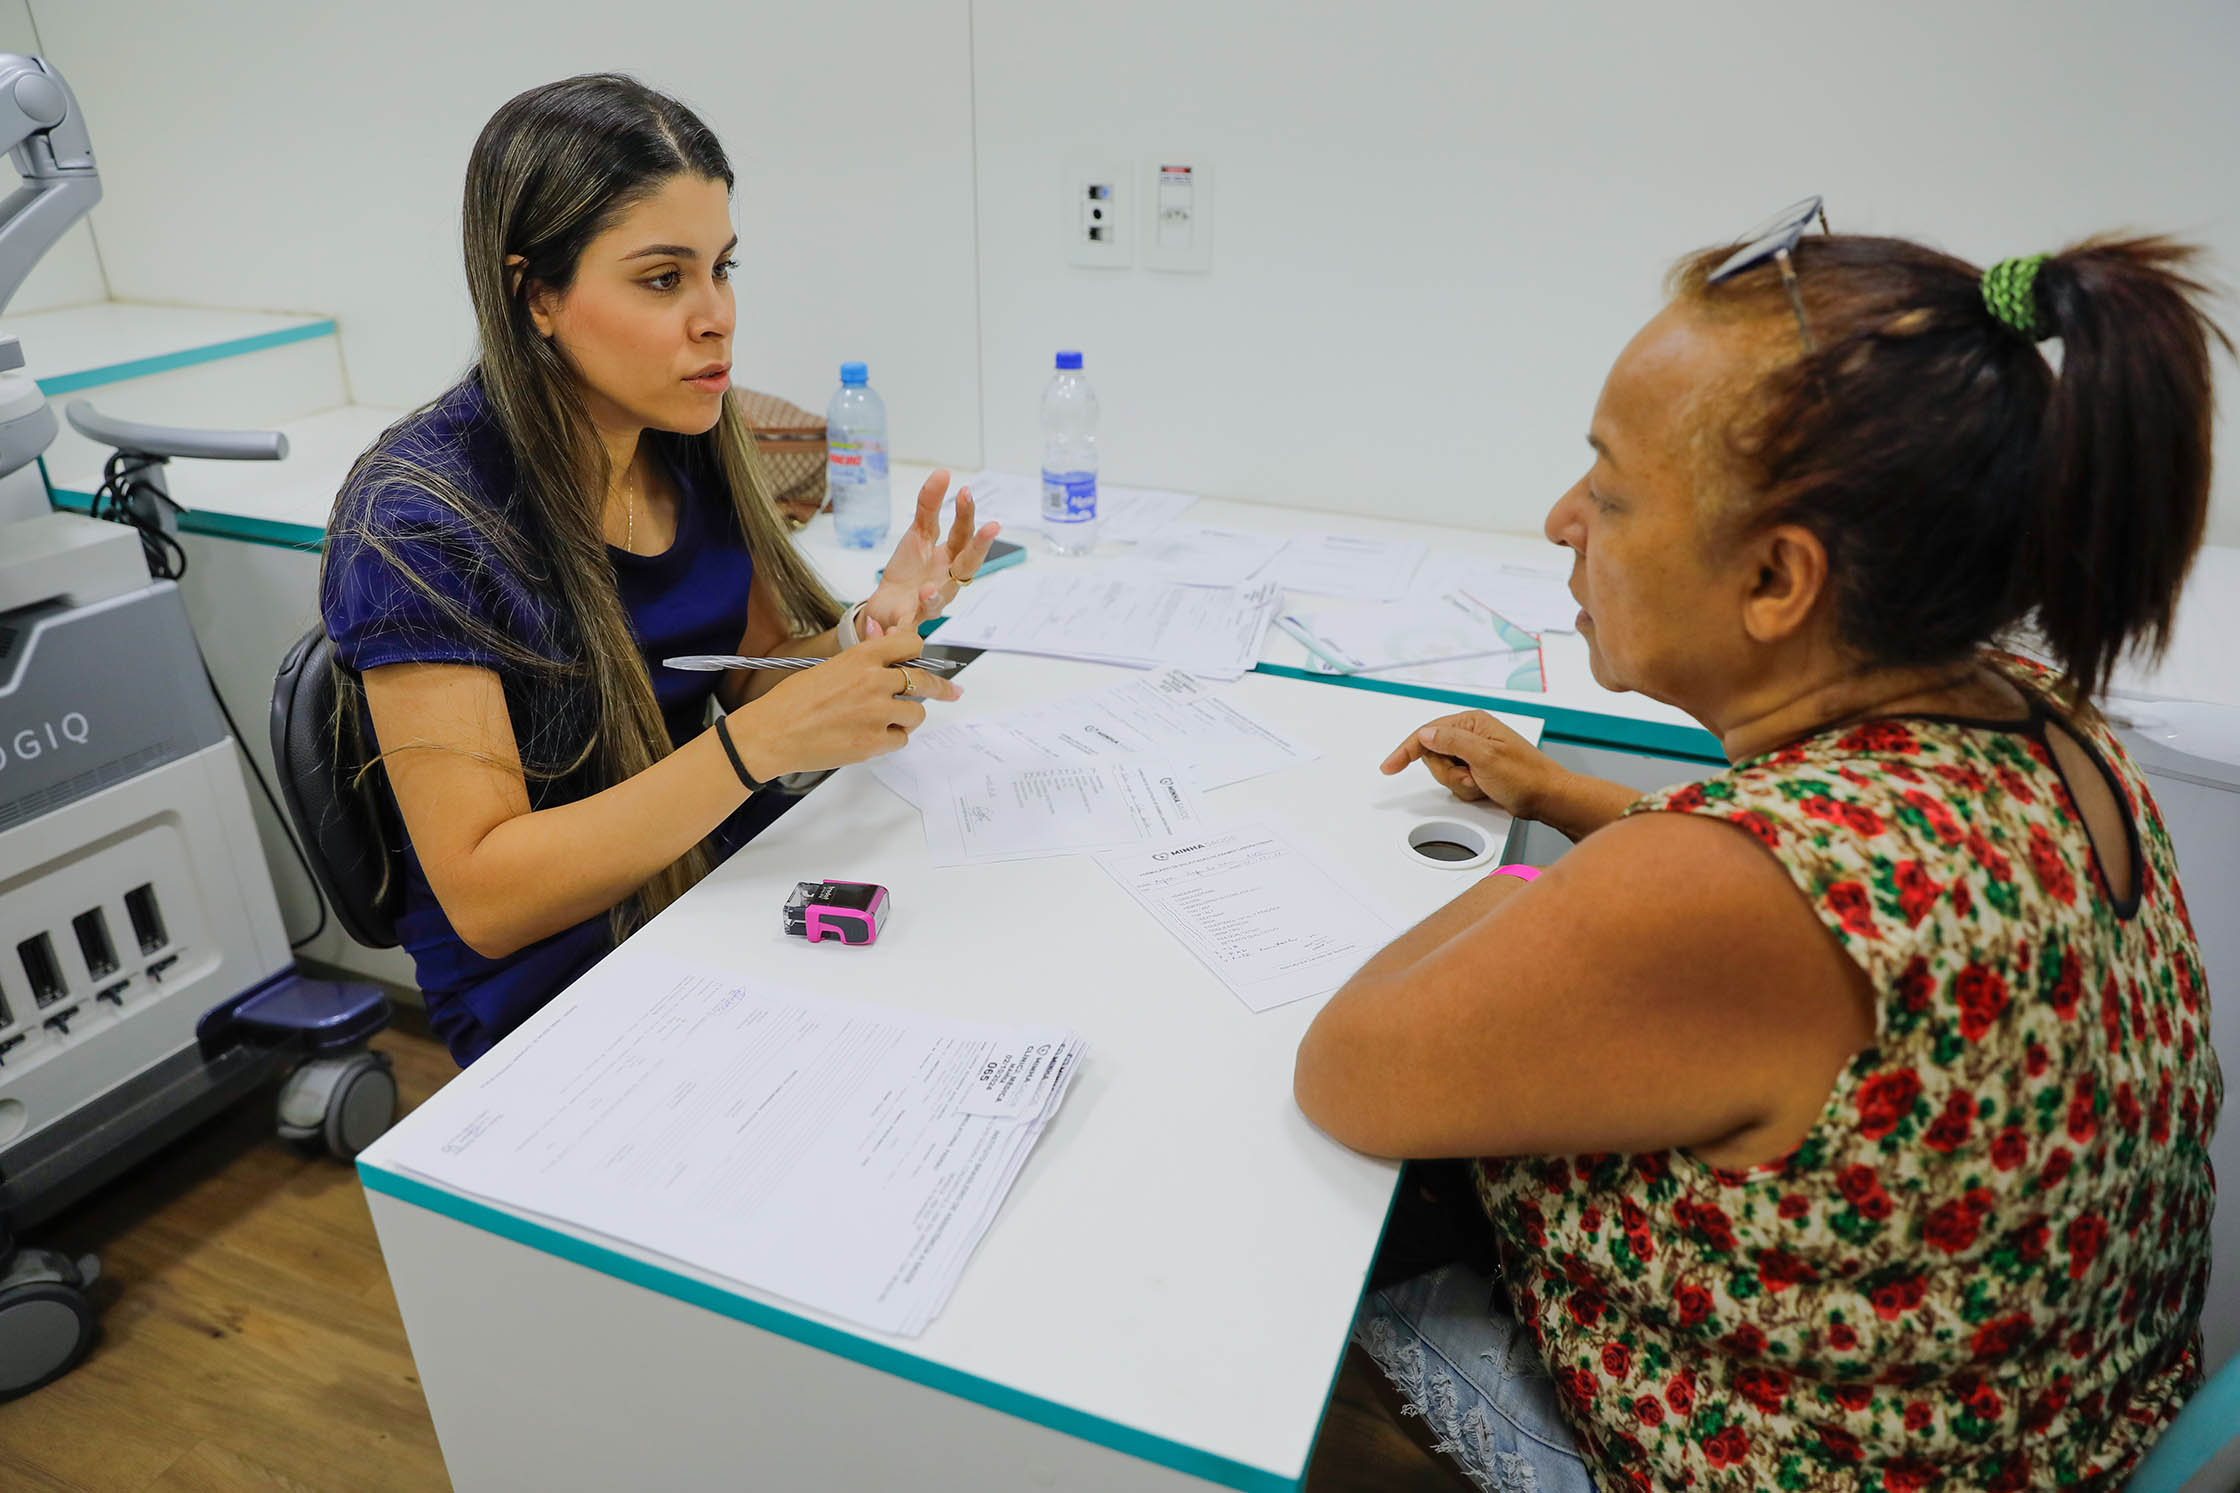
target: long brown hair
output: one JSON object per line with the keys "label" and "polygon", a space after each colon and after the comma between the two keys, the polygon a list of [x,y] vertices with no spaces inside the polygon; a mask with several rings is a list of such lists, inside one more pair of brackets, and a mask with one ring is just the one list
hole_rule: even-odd
{"label": "long brown hair", "polygon": [[2003,632],[2028,628],[2063,666],[2067,688],[2089,701],[2134,641],[2156,656],[2167,642],[2180,588],[2204,534],[2211,476],[2211,344],[2233,345],[2202,310],[2209,291],[2189,273],[2198,251],[2161,237],[2091,239],[2043,260],[2033,285],[2037,330],[2060,341],[2058,373],[2034,341],[1989,312],[1977,267],[1916,243],[1893,238],[1811,235],[1797,245],[1794,264],[1818,352],[1807,354],[1773,263],[1712,286],[1707,275],[1730,251],[1716,248],[1684,258],[1672,273],[1673,294],[1712,316],[1766,318],[1767,346],[1785,349],[1743,399],[1722,451],[1744,494],[1732,518],[1751,526],[1794,521],[1811,529],[1828,549],[1838,638],[1873,664],[1930,665],[1958,661]]}
{"label": "long brown hair", "polygon": [[[466,275],[478,329],[479,359],[469,374],[510,454],[517,487],[509,506],[462,486],[442,458],[413,441],[414,416],[391,428],[356,462],[339,495],[330,533],[378,556],[466,639],[524,678],[587,691],[595,701],[587,719],[515,720],[521,768],[531,781],[549,781],[588,768],[601,787],[621,783],[670,753],[672,744],[621,599],[600,521],[611,466],[571,368],[534,326],[528,296],[538,286],[563,294],[572,284],[586,246],[626,211],[680,174],[734,184],[732,167],[710,129],[686,106],[623,75],[574,77],[524,92],[498,109],[475,142],[466,174],[462,231]],[[694,437],[648,431],[660,455],[727,493],[756,570],[790,629],[806,635],[834,625],[841,610],[790,541],[744,421],[728,396],[714,429]],[[522,639],[477,618],[401,558],[377,495],[400,485],[432,501],[528,583],[549,590],[568,626],[554,636]],[[705,875],[713,859],[701,844],[656,874],[609,915],[618,941]],[[363,686],[352,672],[337,669],[337,725],[349,753],[361,715]]]}

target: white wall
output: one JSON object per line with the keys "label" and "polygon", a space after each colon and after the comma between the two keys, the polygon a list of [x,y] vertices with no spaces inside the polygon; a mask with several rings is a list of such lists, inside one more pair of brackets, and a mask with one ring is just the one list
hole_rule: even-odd
{"label": "white wall", "polygon": [[977,452],[968,24],[963,1],[859,0],[842,7],[680,0],[654,7],[565,0],[497,4],[423,0],[338,8],[265,0],[192,7],[158,0],[36,0],[40,35],[86,107],[107,191],[98,231],[111,287],[117,298],[336,314],[356,402],[409,407],[437,394],[471,359],[472,333],[458,256],[459,193],[471,141],[498,104],[524,88],[578,71],[625,70],[690,102],[724,140],[740,179],[735,211],[742,235],[738,377],[821,410],[843,358],[865,358],[891,401],[895,442],[904,449]]}
{"label": "white wall", "polygon": [[[1924,236],[1978,262],[2051,248],[2098,229],[2136,223],[2209,240],[2227,276],[2240,275],[2240,6],[2041,3],[1490,5],[1478,0],[1386,6],[1158,0],[1076,8],[1033,0],[974,0],[986,454],[992,465],[1023,466],[1036,456],[1036,395],[1055,346],[1082,346],[1105,412],[1106,470],[1116,479],[1529,533],[1585,463],[1583,435],[1604,370],[1627,336],[1656,308],[1662,272],[1684,250],[1729,238],[1806,192],[1824,193],[1836,229]],[[1215,163],[1214,268],[1203,276],[1071,268],[1058,253],[1061,162],[1081,147],[1122,155],[1197,150]],[[2227,460],[2219,483],[2218,540],[2240,544],[2240,461]]]}
{"label": "white wall", "polygon": [[[1106,471],[1115,480],[1529,532],[1581,465],[1583,427],[1608,360],[1654,305],[1666,265],[1808,191],[1824,192],[1837,228],[1921,235],[1983,263],[2124,224],[2175,231],[2209,243],[2226,278],[2240,276],[2240,7],[2223,0],[2117,7],[2090,0],[1533,5],[1431,0],[1398,6],[1162,0],[1084,7],[1029,0],[858,0],[843,7],[709,0],[624,10],[580,0],[315,7],[260,0],[194,7],[140,0],[29,0],[44,41],[87,105],[109,188],[96,228],[117,297],[337,312],[355,399],[408,405],[440,388],[471,351],[455,247],[458,185],[474,130],[512,91],[577,69],[624,67],[702,107],[742,169],[742,378],[820,407],[842,356],[866,356],[889,402],[898,456],[1031,465],[1037,396],[1054,347],[1082,346],[1106,410]],[[1060,161],[1076,148],[1135,158],[1150,150],[1200,150],[1217,165],[1214,267],[1206,276],[1072,268],[1059,251]],[[2213,539],[2240,545],[2240,460],[2219,477]]]}

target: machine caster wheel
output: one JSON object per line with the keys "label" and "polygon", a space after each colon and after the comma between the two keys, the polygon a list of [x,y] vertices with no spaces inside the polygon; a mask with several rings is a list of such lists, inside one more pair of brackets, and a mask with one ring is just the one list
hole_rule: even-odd
{"label": "machine caster wheel", "polygon": [[75,1262],[50,1251],[30,1249],[19,1251],[0,1278],[0,1403],[17,1398],[67,1373],[84,1359],[98,1333],[95,1309],[83,1289],[99,1277],[99,1264],[91,1255]]}
{"label": "machine caster wheel", "polygon": [[330,1154],[345,1161],[353,1158],[388,1129],[395,1119],[398,1090],[386,1055],[362,1051],[313,1061],[297,1069],[284,1084],[279,1101],[278,1133],[291,1141],[323,1144]]}

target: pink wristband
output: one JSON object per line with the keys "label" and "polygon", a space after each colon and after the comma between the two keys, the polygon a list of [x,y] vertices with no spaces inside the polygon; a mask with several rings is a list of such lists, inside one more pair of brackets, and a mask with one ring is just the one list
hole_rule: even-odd
{"label": "pink wristband", "polygon": [[1488,877],[1506,875],[1528,882],[1537,878],[1540,873],[1538,868],[1522,863],[1511,863],[1502,865],[1487,873]]}

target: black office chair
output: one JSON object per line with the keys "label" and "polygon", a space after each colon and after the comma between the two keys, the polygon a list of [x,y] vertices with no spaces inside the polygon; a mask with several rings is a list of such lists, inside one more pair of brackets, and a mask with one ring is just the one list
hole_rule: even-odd
{"label": "black office chair", "polygon": [[271,744],[283,799],[312,872],[343,929],[360,944],[380,949],[398,944],[395,922],[403,904],[402,827],[379,773],[353,785],[358,764],[338,761],[334,729],[333,647],[321,625],[315,625],[287,652],[276,677],[270,717]]}

